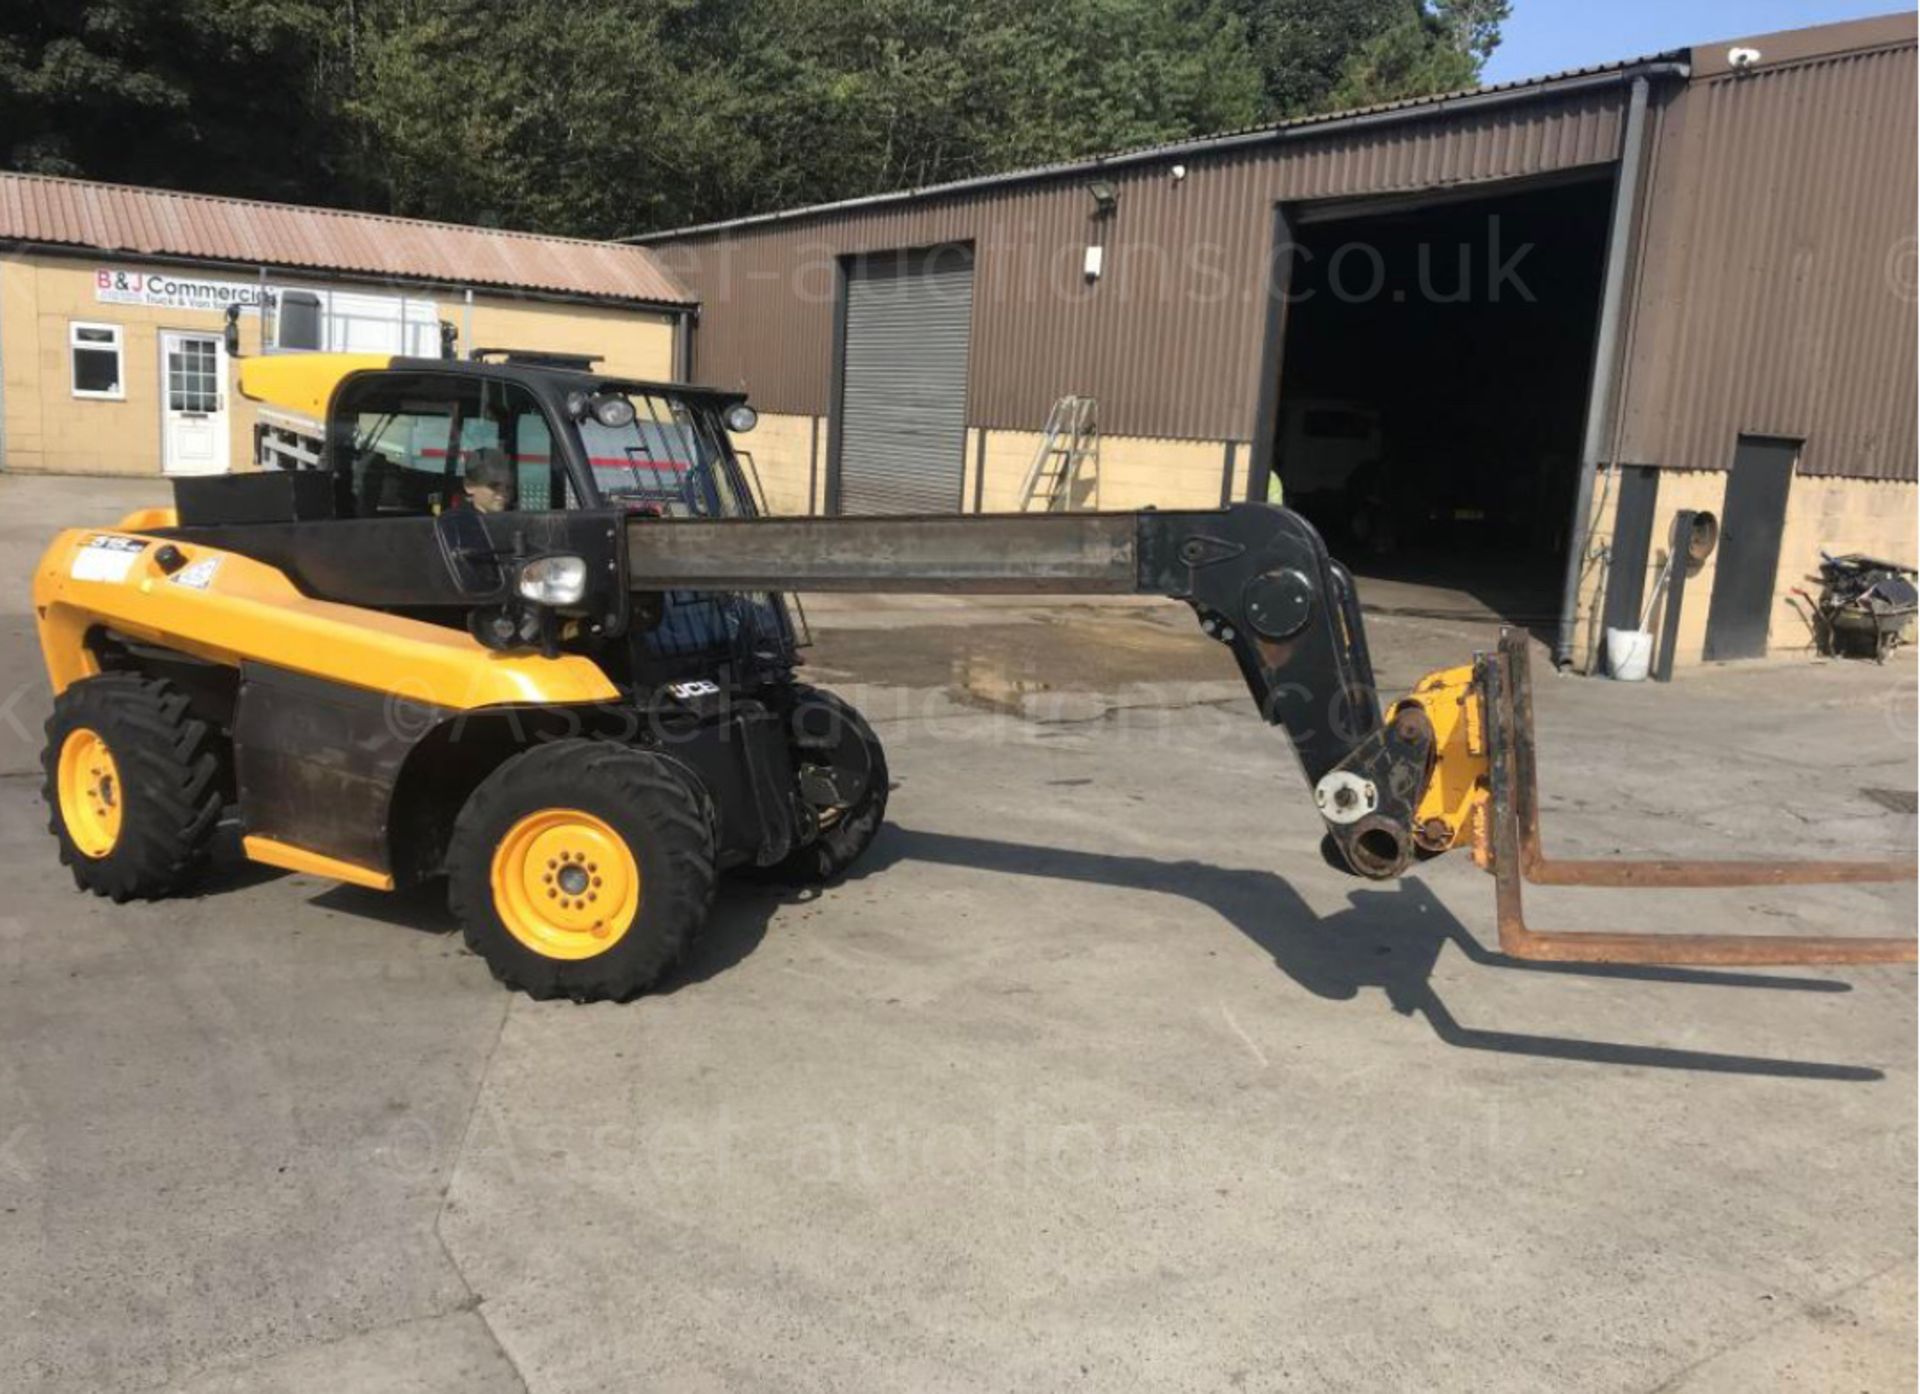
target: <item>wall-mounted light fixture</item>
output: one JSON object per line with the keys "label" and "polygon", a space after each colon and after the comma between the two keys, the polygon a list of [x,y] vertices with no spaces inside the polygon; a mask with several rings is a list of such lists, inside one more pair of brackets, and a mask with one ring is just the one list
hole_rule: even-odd
{"label": "wall-mounted light fixture", "polygon": [[1105,178],[1095,178],[1086,182],[1084,187],[1092,199],[1094,206],[1091,218],[1096,226],[1090,237],[1090,244],[1085,248],[1083,260],[1083,274],[1087,282],[1091,283],[1099,279],[1104,269],[1104,228],[1100,226],[1113,215],[1117,204],[1117,192],[1112,181]]}

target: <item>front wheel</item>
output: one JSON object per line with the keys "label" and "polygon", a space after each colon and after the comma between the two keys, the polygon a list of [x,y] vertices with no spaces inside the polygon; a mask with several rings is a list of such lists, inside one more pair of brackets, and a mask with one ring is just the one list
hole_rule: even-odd
{"label": "front wheel", "polygon": [[448,853],[449,902],[469,944],[502,983],[540,999],[625,1000],[650,987],[677,961],[706,921],[714,893],[715,859],[712,814],[704,786],[684,765],[654,753],[601,741],[569,740],[533,748],[509,759],[480,785],[457,818]]}

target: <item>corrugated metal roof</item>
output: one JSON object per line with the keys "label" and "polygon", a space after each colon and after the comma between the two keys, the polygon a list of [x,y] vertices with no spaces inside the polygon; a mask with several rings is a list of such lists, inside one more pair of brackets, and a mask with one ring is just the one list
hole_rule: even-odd
{"label": "corrugated metal roof", "polygon": [[678,240],[796,220],[974,192],[1133,165],[1317,135],[1326,127],[1357,127],[1409,117],[1435,115],[1506,102],[1536,92],[1543,96],[1563,95],[1598,82],[1618,81],[1651,65],[1684,65],[1687,49],[1555,72],[1549,75],[1323,113],[1214,133],[1182,141],[1131,147],[1062,162],[914,188],[636,235],[622,240],[637,244]]}
{"label": "corrugated metal roof", "polygon": [[693,298],[645,249],[633,246],[350,212],[42,176],[0,173],[0,239],[87,248],[110,253],[174,257],[417,280],[456,285],[486,285],[569,295],[663,304],[693,304]]}
{"label": "corrugated metal roof", "polygon": [[[1351,108],[1345,108],[1213,133],[1204,139],[1215,140],[1292,131],[1369,116],[1457,104],[1463,99],[1554,86],[1573,80],[1618,73],[1650,63],[1685,62],[1688,55],[1684,49],[1558,71],[1554,73]],[[1157,156],[1174,147],[1161,143],[1126,148],[1091,157],[1095,160],[1108,160],[1143,155]]]}

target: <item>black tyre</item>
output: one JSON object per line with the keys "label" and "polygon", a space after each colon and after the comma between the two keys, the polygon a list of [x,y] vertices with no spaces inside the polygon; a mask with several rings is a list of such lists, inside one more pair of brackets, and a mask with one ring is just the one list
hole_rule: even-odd
{"label": "black tyre", "polygon": [[677,762],[654,753],[603,741],[567,740],[533,748],[509,759],[477,788],[457,818],[448,853],[449,902],[469,944],[502,983],[540,999],[625,1000],[648,988],[677,961],[707,920],[715,889],[715,846],[709,796],[697,776]]}
{"label": "black tyre", "polygon": [[883,823],[889,794],[889,772],[882,744],[858,710],[832,693],[797,684],[791,719],[791,740],[796,769],[804,789],[826,776],[844,797],[820,807],[821,828],[818,837],[760,873],[764,878],[794,884],[823,884],[843,874],[868,849]]}
{"label": "black tyre", "polygon": [[44,792],[61,858],[80,888],[118,901],[164,897],[187,888],[203,867],[222,803],[222,758],[219,732],[190,713],[188,699],[165,681],[130,673],[108,673],[77,681],[57,697],[46,727]]}

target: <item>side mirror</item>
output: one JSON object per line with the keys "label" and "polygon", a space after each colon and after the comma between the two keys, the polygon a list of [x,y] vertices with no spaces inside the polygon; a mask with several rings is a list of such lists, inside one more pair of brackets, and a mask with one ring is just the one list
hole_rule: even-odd
{"label": "side mirror", "polygon": [[230,303],[225,310],[223,329],[224,346],[227,356],[231,359],[237,359],[242,356],[239,328],[239,318],[242,307],[237,303]]}

